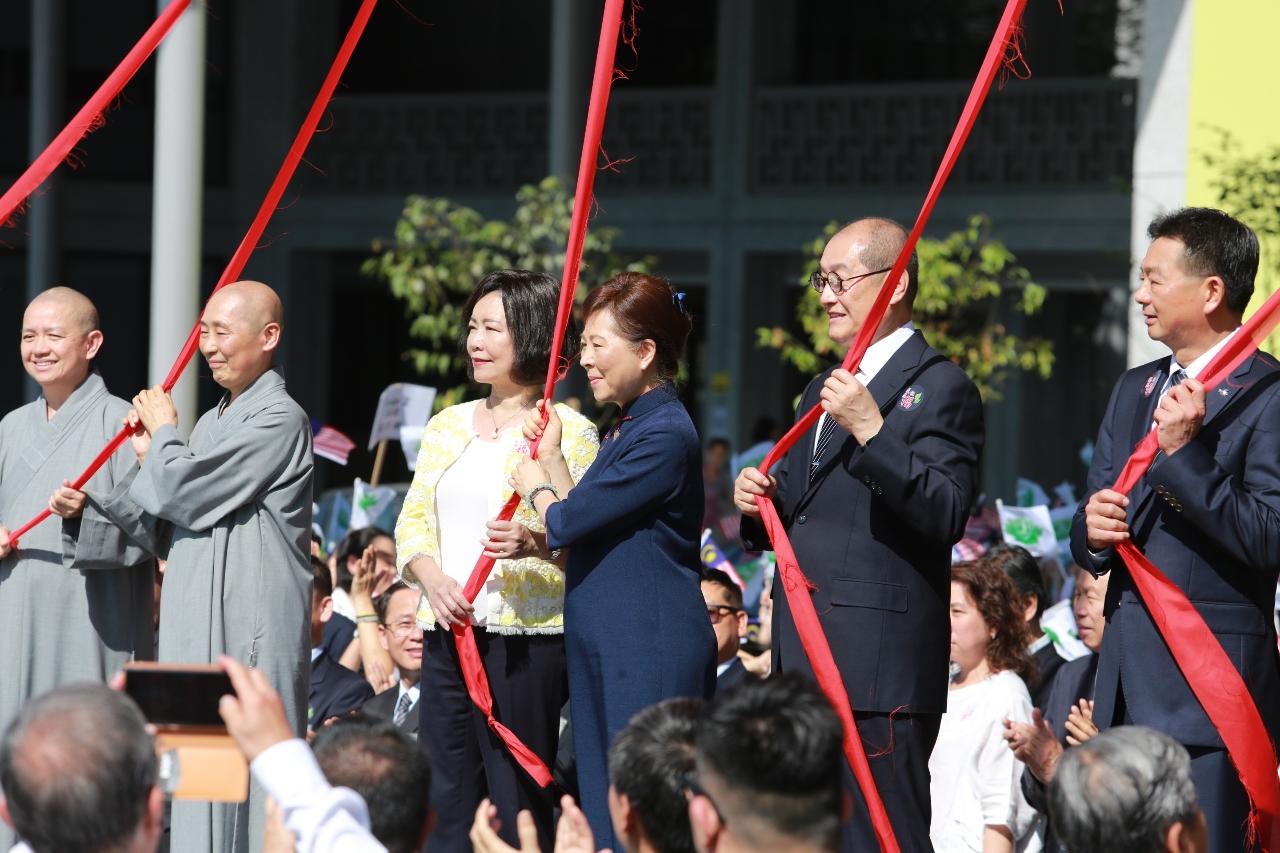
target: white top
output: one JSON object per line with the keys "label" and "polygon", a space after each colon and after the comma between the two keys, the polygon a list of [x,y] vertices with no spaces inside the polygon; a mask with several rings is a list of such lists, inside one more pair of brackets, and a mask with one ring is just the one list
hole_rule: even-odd
{"label": "white top", "polygon": [[325,778],[307,744],[298,738],[276,744],[263,752],[250,764],[253,775],[280,807],[284,826],[296,836],[296,853],[386,853],[386,848],[371,834],[367,806],[361,797],[349,788],[332,786]]}
{"label": "white top", "polygon": [[[909,321],[880,340],[871,344],[866,351],[855,373],[855,378],[866,387],[903,344],[912,337],[915,331],[912,322]],[[814,448],[817,449],[817,442],[827,415],[825,411],[820,416],[815,432]]]}
{"label": "white top", "polygon": [[[476,437],[468,443],[460,456],[443,474],[438,482],[436,503],[439,519],[439,539],[442,571],[463,586],[467,583],[486,537],[486,523],[497,516],[500,506],[491,506],[495,493],[494,484],[503,482],[509,447],[506,441],[484,441]],[[473,624],[482,626],[486,624],[489,613],[488,593],[500,585],[492,573],[485,589],[474,600]]]}
{"label": "white top", "polygon": [[1038,817],[1021,796],[1020,779],[1023,767],[1003,739],[1003,719],[1030,722],[1032,705],[1026,686],[1014,672],[1003,671],[977,684],[951,690],[934,749],[929,761],[932,814],[930,838],[937,853],[981,850],[985,825],[1010,827],[1018,851],[1040,850]]}

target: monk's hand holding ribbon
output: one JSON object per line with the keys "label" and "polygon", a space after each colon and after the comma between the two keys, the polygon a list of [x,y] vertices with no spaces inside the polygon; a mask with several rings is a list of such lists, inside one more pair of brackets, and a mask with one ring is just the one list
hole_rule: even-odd
{"label": "monk's hand holding ribbon", "polygon": [[543,549],[534,534],[523,525],[514,521],[494,519],[486,524],[487,538],[481,540],[484,550],[484,555],[496,559],[519,559],[543,554]]}
{"label": "monk's hand holding ribbon", "polygon": [[1194,439],[1198,433],[1205,414],[1205,390],[1203,384],[1194,379],[1188,378],[1178,385],[1171,388],[1161,401],[1154,414],[1157,427],[1157,438],[1161,451],[1170,456]]}
{"label": "monk's hand holding ribbon", "polygon": [[60,517],[67,519],[77,518],[81,515],[86,499],[85,493],[74,488],[70,480],[63,480],[62,486],[52,495],[48,505],[50,512]]}
{"label": "monk's hand holding ribbon", "polygon": [[6,557],[14,550],[10,543],[10,532],[5,526],[0,526],[0,560]]}
{"label": "monk's hand holding ribbon", "polygon": [[144,461],[149,451],[150,443],[150,438],[136,412],[131,409],[123,420],[123,424],[130,432],[130,441],[140,464]]}
{"label": "monk's hand holding ribbon", "polygon": [[760,514],[755,502],[756,495],[771,499],[776,491],[776,478],[765,474],[758,469],[753,467],[743,468],[735,480],[734,489],[734,503],[743,514],[753,518],[759,518]]}
{"label": "monk's hand holding ribbon", "polygon": [[883,423],[877,403],[866,387],[848,370],[836,369],[824,383],[820,398],[823,409],[841,428],[853,435],[860,444],[864,445],[878,433]]}
{"label": "monk's hand holding ribbon", "polygon": [[142,390],[133,399],[133,409],[147,433],[152,436],[160,427],[165,425],[176,426],[178,422],[178,414],[171,397],[160,385]]}

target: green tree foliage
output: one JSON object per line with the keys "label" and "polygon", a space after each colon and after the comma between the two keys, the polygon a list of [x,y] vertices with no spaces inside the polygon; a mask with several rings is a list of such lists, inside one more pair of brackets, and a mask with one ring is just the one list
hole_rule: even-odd
{"label": "green tree foliage", "polygon": [[[363,273],[385,280],[411,320],[410,335],[421,343],[404,354],[419,373],[432,378],[440,389],[436,402],[437,409],[459,402],[469,394],[464,363],[457,344],[466,321],[460,310],[477,281],[492,270],[518,268],[550,273],[557,278],[562,274],[573,201],[568,189],[556,178],[547,178],[535,186],[523,186],[516,195],[517,207],[511,220],[487,219],[476,211],[444,198],[408,196],[392,242],[374,241],[374,255],[362,265]],[[623,270],[647,271],[648,259],[630,260],[612,250],[620,229],[599,226],[588,229],[579,277],[577,298],[580,303],[589,287]]]}
{"label": "green tree foliage", "polygon": [[[1226,130],[1216,129],[1221,141],[1212,151],[1202,152],[1201,157],[1209,173],[1209,187],[1216,195],[1216,204],[1223,210],[1251,227],[1257,234],[1260,244],[1260,263],[1250,312],[1258,307],[1280,284],[1280,146],[1270,146],[1247,153],[1241,143]],[[1280,351],[1280,333],[1273,333],[1264,344],[1264,348],[1273,353]]]}
{"label": "green tree foliage", "polygon": [[[988,402],[1002,399],[1001,389],[1012,369],[1033,372],[1045,379],[1051,375],[1054,358],[1051,341],[1039,338],[1021,338],[1009,332],[1005,319],[1009,311],[1029,317],[1041,311],[1047,295],[1045,288],[1033,282],[1029,273],[1003,244],[991,236],[991,224],[985,216],[973,216],[966,227],[940,240],[919,240],[920,279],[913,315],[931,345],[965,369]],[[804,293],[795,312],[801,335],[780,327],[757,328],[757,346],[779,349],[784,360],[808,376],[843,358],[843,350],[827,336],[827,318],[818,296],[807,284],[809,275],[817,269],[822,250],[839,226],[831,222],[821,236],[804,246]]]}

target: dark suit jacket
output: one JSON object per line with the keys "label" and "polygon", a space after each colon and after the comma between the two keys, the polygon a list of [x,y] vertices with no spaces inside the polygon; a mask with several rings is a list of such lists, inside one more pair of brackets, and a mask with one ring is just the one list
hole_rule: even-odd
{"label": "dark suit jacket", "polygon": [[312,664],[308,714],[308,728],[317,729],[330,717],[343,715],[359,708],[374,695],[373,687],[361,676],[341,666],[323,651]]}
{"label": "dark suit jacket", "polygon": [[[1280,732],[1280,669],[1272,614],[1280,553],[1280,364],[1261,351],[1241,364],[1228,380],[1207,395],[1205,418],[1196,439],[1170,457],[1161,453],[1131,494],[1128,516],[1133,541],[1156,567],[1187,595],[1244,679],[1274,740]],[[1126,372],[1117,382],[1098,434],[1085,497],[1072,524],[1072,552],[1076,561],[1096,574],[1112,571],[1106,603],[1107,624],[1098,668],[1095,717],[1100,728],[1112,723],[1121,693],[1132,722],[1151,726],[1190,746],[1221,747],[1222,742],[1175,663],[1138,594],[1124,564],[1110,548],[1095,557],[1087,548],[1084,509],[1090,494],[1112,485],[1133,447],[1148,430],[1171,361],[1167,357]]]}
{"label": "dark suit jacket", "polygon": [[1050,642],[1036,651],[1032,656],[1037,664],[1036,683],[1035,689],[1032,693],[1032,699],[1035,706],[1043,708],[1054,683],[1056,673],[1066,661],[1059,654],[1054,644]]}
{"label": "dark suit jacket", "polygon": [[[868,385],[886,421],[865,449],[848,433],[836,432],[810,484],[806,482],[814,441],[812,429],[777,465],[778,491],[774,501],[804,573],[816,587],[811,595],[855,711],[943,714],[947,700],[949,647],[949,579],[952,545],[961,538],[976,493],[979,461],[984,440],[982,402],[975,386],[959,367],[929,347],[918,331],[894,354]],[[786,596],[774,585],[773,669],[812,672],[799,641]],[[761,523],[744,516],[741,535],[749,551],[770,548]],[[816,404],[829,371],[812,380],[801,399],[801,412]]]}
{"label": "dark suit jacket", "polygon": [[[362,712],[371,719],[384,720],[389,722],[394,720],[394,715],[400,692],[399,685],[374,696],[366,701],[361,708]],[[398,728],[405,733],[417,738],[419,728],[420,710],[416,703],[410,709],[408,715]]]}
{"label": "dark suit jacket", "polygon": [[716,693],[727,691],[747,678],[755,678],[746,669],[740,659],[735,658],[725,670],[716,677]]}

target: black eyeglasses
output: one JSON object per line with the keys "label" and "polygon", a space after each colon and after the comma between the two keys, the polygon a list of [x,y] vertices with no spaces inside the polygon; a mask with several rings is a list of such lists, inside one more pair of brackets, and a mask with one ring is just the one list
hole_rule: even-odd
{"label": "black eyeglasses", "polygon": [[744,611],[743,609],[727,605],[707,605],[707,610],[708,616],[712,624],[718,624],[724,617]]}
{"label": "black eyeglasses", "polygon": [[821,270],[816,270],[809,278],[810,286],[820,295],[825,286],[830,286],[834,294],[838,296],[858,281],[867,277],[892,271],[892,267],[882,269],[841,279],[834,273],[825,273]]}

